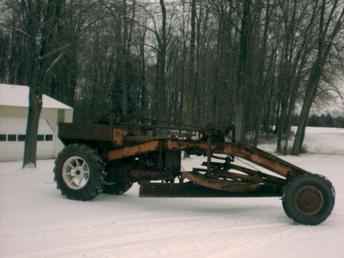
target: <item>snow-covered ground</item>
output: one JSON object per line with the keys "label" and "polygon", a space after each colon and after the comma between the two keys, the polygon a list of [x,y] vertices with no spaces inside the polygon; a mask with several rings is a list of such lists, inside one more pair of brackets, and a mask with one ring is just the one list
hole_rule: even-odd
{"label": "snow-covered ground", "polygon": [[[137,185],[126,195],[120,197],[104,195],[91,202],[76,202],[65,199],[56,191],[52,173],[53,161],[41,161],[37,170],[20,170],[20,163],[0,163],[0,257],[36,258],[45,257],[65,257],[126,258],[171,257],[185,258],[198,257],[234,258],[239,257],[252,258],[281,257],[344,258],[343,240],[344,232],[344,129],[318,129],[310,128],[305,142],[310,153],[299,157],[287,157],[287,159],[311,171],[322,173],[332,180],[337,190],[336,206],[332,215],[324,224],[314,227],[295,225],[284,215],[279,198],[264,199],[139,199]],[[184,162],[185,168],[193,165],[197,159],[189,159]]]}

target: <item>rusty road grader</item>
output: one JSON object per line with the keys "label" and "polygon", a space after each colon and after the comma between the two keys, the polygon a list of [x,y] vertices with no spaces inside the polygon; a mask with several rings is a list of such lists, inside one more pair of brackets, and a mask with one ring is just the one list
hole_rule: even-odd
{"label": "rusty road grader", "polygon": [[[330,181],[322,176],[314,174],[260,149],[255,147],[235,143],[235,128],[231,127],[222,129],[178,127],[139,126],[123,125],[112,126],[106,125],[89,125],[59,124],[59,137],[66,146],[56,159],[54,173],[57,187],[63,195],[70,199],[84,201],[92,200],[100,193],[120,195],[129,190],[133,183],[140,183],[140,197],[267,197],[282,197],[282,205],[287,216],[299,224],[316,225],[325,221],[332,212],[335,202],[335,191]],[[204,162],[190,171],[181,171],[181,153],[204,156]]]}

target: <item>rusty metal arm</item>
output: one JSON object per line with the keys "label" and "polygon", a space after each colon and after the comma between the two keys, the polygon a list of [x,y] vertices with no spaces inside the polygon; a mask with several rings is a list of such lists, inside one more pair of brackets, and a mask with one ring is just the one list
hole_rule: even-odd
{"label": "rusty metal arm", "polygon": [[304,174],[308,172],[269,153],[254,147],[249,147],[231,143],[221,144],[215,144],[211,146],[204,142],[181,141],[175,140],[156,140],[148,142],[128,147],[120,148],[110,151],[107,155],[107,160],[117,160],[125,158],[139,156],[147,153],[159,151],[161,147],[165,149],[174,151],[195,149],[203,151],[205,153],[211,149],[213,153],[230,155],[239,157],[254,163],[260,166],[276,173],[283,177],[287,177],[292,174],[293,175]]}

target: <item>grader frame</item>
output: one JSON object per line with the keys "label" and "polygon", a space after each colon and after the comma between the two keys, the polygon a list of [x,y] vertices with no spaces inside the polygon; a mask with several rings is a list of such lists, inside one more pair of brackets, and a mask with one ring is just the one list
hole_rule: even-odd
{"label": "grader frame", "polygon": [[[86,146],[95,151],[101,161],[101,178],[103,191],[120,194],[128,190],[132,183],[136,182],[140,183],[140,197],[279,197],[283,196],[283,206],[288,216],[303,224],[318,224],[325,220],[331,212],[334,205],[334,190],[332,184],[325,178],[315,175],[276,156],[253,146],[243,145],[235,142],[235,127],[217,129],[211,128],[204,129],[200,128],[161,126],[141,126],[121,125],[113,126],[103,125],[79,126],[71,124],[60,124],[59,129],[59,137],[67,146],[74,146],[71,155],[75,155],[77,144]],[[57,159],[55,171],[55,177],[62,192],[70,198],[84,200],[94,198],[99,191],[99,186],[92,195],[80,195],[65,187],[63,180],[58,180],[63,173],[63,163],[68,157],[68,150]],[[181,152],[205,156],[205,162],[189,171],[181,171]],[[240,165],[235,162],[239,159],[259,166],[259,169]],[[80,153],[82,160],[87,160],[87,155]]]}

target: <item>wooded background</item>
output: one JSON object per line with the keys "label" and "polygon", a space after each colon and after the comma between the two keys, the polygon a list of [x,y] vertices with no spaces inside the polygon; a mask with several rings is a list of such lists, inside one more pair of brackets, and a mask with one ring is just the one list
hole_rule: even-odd
{"label": "wooded background", "polygon": [[0,81],[31,86],[30,105],[39,109],[32,109],[32,114],[40,113],[41,94],[45,93],[74,107],[76,123],[95,122],[111,118],[120,121],[139,121],[146,119],[172,124],[190,124],[200,126],[211,124],[215,126],[236,124],[238,139],[242,142],[257,144],[262,137],[276,132],[277,140],[277,150],[281,153],[287,153],[291,147],[290,137],[291,125],[296,124],[298,129],[291,149],[294,154],[300,153],[313,102],[341,95],[335,84],[344,71],[344,4],[342,0],[179,0],[172,1],[108,0],[0,0]]}

